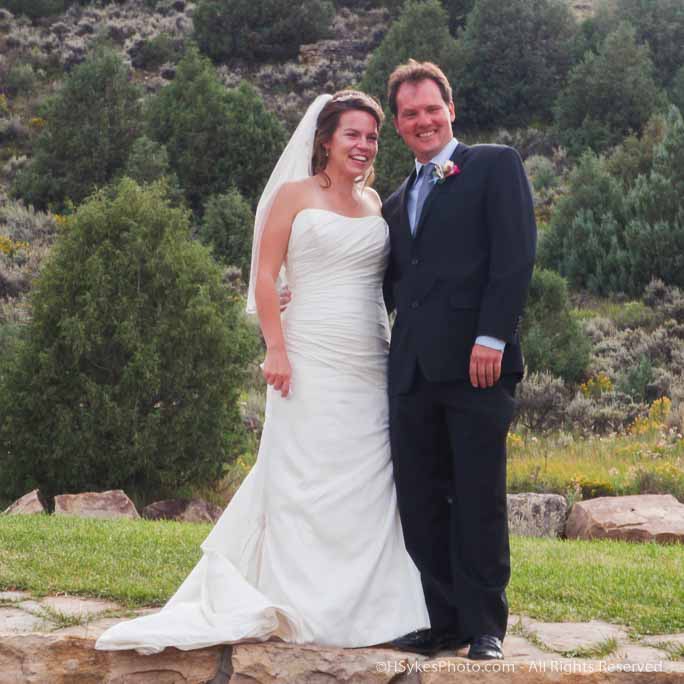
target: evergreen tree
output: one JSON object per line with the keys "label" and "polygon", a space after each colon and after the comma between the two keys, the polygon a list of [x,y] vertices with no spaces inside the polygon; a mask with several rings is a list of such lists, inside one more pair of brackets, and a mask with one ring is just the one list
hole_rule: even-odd
{"label": "evergreen tree", "polygon": [[578,322],[573,318],[565,280],[555,272],[543,269],[536,269],[533,276],[522,326],[522,343],[528,373],[548,371],[568,382],[576,382],[582,379],[590,362],[591,343],[582,330]]}
{"label": "evergreen tree", "polygon": [[631,218],[625,229],[625,244],[630,266],[629,290],[631,294],[638,295],[653,278],[657,278],[670,285],[684,287],[684,205],[682,201],[684,194],[684,123],[680,112],[674,106],[669,113],[667,121],[667,131],[662,142],[654,147],[653,168],[649,174],[638,177],[627,198],[627,205]]}
{"label": "evergreen tree", "polygon": [[199,212],[208,197],[221,192],[232,183],[253,203],[258,198],[285,142],[285,133],[277,118],[267,111],[260,97],[253,87],[245,83],[234,89],[228,90],[221,84],[210,61],[201,55],[192,45],[178,65],[175,79],[150,103],[147,113],[149,137],[165,146],[168,153],[171,169],[175,172],[192,208]]}
{"label": "evergreen tree", "polygon": [[301,44],[315,42],[329,34],[331,24],[334,17],[334,5],[328,0],[305,0],[295,3],[285,0],[200,0],[193,16],[195,37],[202,51],[216,61],[224,61],[234,58],[253,60],[285,59],[296,56]]}
{"label": "evergreen tree", "polygon": [[637,42],[649,44],[655,69],[655,77],[659,84],[666,86],[670,85],[677,71],[681,67],[684,54],[684,3],[680,0],[617,0],[616,11],[617,19],[627,21],[635,28]]}
{"label": "evergreen tree", "polygon": [[576,153],[589,146],[596,150],[604,149],[619,142],[630,132],[639,132],[644,124],[663,102],[663,98],[656,85],[648,46],[637,44],[634,29],[624,22],[605,39],[598,54],[587,52],[582,61],[570,73],[566,87],[556,100],[555,108],[557,129],[564,143]]}
{"label": "evergreen tree", "polygon": [[129,81],[129,70],[119,55],[110,49],[101,47],[84,62],[73,69],[60,90],[46,106],[46,124],[36,142],[33,159],[28,167],[17,175],[12,193],[43,210],[50,204],[60,209],[68,198],[78,204],[94,189],[110,181],[125,164],[132,144],[139,132],[141,118],[140,89]]}
{"label": "evergreen tree", "polygon": [[12,497],[38,486],[47,497],[61,492],[122,487],[139,500],[177,494],[181,486],[214,483],[241,443],[241,422],[237,402],[244,366],[254,356],[255,342],[243,324],[237,303],[222,283],[221,272],[204,246],[189,238],[188,211],[169,206],[162,182],[142,188],[126,177],[115,186],[102,189],[80,206],[59,239],[32,292],[33,316],[27,336],[0,387],[0,494]]}
{"label": "evergreen tree", "polygon": [[449,27],[452,35],[456,35],[459,29],[465,27],[467,17],[474,6],[476,0],[442,0],[445,7],[449,15]]}
{"label": "evergreen tree", "polygon": [[231,188],[225,194],[211,196],[207,202],[199,235],[204,243],[212,246],[214,255],[225,265],[233,265],[240,268],[243,279],[247,281],[251,264],[251,253],[254,222],[254,215],[248,202],[242,197],[237,189]]}
{"label": "evergreen tree", "polygon": [[571,287],[584,287],[600,292],[611,291],[615,285],[604,278],[605,269],[597,267],[607,257],[615,257],[622,252],[623,244],[618,240],[619,228],[625,221],[624,191],[620,182],[607,172],[605,159],[587,151],[570,175],[568,191],[558,203],[552,216],[549,228],[540,241],[538,262],[541,266],[556,270],[568,279]]}
{"label": "evergreen tree", "polygon": [[460,38],[462,49],[454,82],[456,103],[462,123],[472,126],[523,126],[534,120],[546,120],[551,118],[553,101],[572,65],[576,23],[565,1],[559,0],[477,0],[468,17],[466,27]]}

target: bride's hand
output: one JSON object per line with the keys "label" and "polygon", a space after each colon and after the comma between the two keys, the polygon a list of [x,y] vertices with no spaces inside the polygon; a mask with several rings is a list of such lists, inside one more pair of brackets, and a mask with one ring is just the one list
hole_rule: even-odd
{"label": "bride's hand", "polygon": [[272,385],[274,389],[280,391],[283,397],[287,397],[290,391],[291,373],[291,367],[285,349],[269,349],[262,365],[262,372],[267,384]]}

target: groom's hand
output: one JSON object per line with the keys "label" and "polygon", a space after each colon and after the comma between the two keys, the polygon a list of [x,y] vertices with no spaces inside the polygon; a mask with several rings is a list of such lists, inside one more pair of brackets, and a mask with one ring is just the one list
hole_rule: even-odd
{"label": "groom's hand", "polygon": [[503,352],[483,345],[475,344],[472,350],[470,360],[469,372],[471,384],[476,388],[485,388],[493,386],[499,379],[501,374],[501,367]]}
{"label": "groom's hand", "polygon": [[279,301],[280,309],[281,313],[285,311],[290,302],[292,298],[292,294],[287,285],[284,285],[279,292]]}

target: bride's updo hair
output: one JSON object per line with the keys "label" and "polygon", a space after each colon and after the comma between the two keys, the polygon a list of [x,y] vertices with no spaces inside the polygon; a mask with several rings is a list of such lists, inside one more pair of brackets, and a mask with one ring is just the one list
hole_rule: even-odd
{"label": "bride's updo hair", "polygon": [[[312,174],[321,173],[326,180],[326,187],[330,187],[331,181],[325,171],[327,163],[327,157],[324,145],[330,141],[338,126],[342,113],[348,111],[359,110],[369,113],[377,123],[379,131],[385,118],[382,109],[378,101],[368,94],[354,90],[343,90],[334,94],[331,99],[323,108],[318,117],[312,157]],[[364,179],[365,185],[370,185],[374,178],[374,170],[372,165]]]}

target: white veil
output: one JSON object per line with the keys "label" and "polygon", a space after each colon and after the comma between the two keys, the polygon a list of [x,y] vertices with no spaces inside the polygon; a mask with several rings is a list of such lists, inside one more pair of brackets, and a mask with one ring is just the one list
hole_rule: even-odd
{"label": "white veil", "polygon": [[[332,99],[331,95],[324,94],[317,97],[307,110],[285,148],[272,173],[258,202],[255,218],[250,275],[246,312],[256,314],[255,290],[258,267],[260,242],[271,205],[281,185],[287,182],[300,180],[312,174],[311,162],[318,117],[325,104]],[[280,281],[284,283],[284,268],[281,268]]]}

